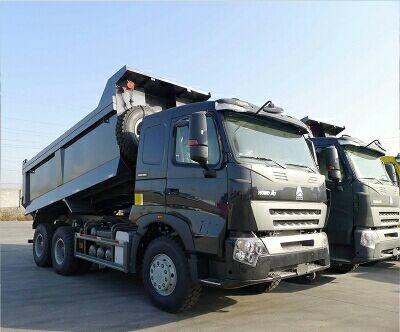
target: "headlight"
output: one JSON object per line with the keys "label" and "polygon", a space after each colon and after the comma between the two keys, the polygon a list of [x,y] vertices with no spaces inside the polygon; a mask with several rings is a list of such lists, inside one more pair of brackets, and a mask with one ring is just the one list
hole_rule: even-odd
{"label": "headlight", "polygon": [[378,241],[379,243],[379,237],[377,233],[373,231],[365,231],[361,232],[361,237],[360,244],[365,247],[367,247],[373,249],[375,248],[375,245]]}
{"label": "headlight", "polygon": [[268,252],[263,242],[258,238],[238,238],[235,242],[235,246],[233,254],[233,259],[241,263],[244,263],[252,266],[256,266],[259,257],[264,256],[268,254]]}

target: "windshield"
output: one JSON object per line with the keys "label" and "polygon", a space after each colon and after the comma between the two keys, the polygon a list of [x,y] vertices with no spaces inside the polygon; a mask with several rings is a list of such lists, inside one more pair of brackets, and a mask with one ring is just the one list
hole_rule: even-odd
{"label": "windshield", "polygon": [[390,182],[390,180],[383,165],[381,161],[377,155],[366,151],[362,151],[358,149],[347,147],[345,152],[351,161],[356,173],[357,177],[363,179],[374,179],[380,181],[385,181]]}
{"label": "windshield", "polygon": [[272,166],[287,168],[300,168],[309,171],[316,172],[316,166],[304,137],[294,128],[290,126],[286,126],[267,119],[234,112],[226,111],[224,115],[227,133],[235,154],[238,159],[252,159],[252,161],[266,164]]}

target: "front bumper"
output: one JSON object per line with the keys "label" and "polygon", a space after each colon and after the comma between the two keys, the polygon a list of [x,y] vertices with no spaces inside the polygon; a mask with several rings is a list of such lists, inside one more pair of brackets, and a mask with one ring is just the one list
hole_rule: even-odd
{"label": "front bumper", "polygon": [[[400,254],[400,230],[397,226],[397,228],[367,229],[356,229],[354,234],[356,246],[356,254],[354,259],[354,263],[363,263],[376,260],[384,260]],[[364,240],[368,237],[368,241]]]}
{"label": "front bumper", "polygon": [[[269,254],[258,258],[257,265],[254,267],[233,260],[234,240],[226,240],[226,261],[222,262],[216,261],[210,262],[210,278],[200,280],[207,285],[231,289],[232,288],[238,288],[254,284],[267,282],[299,276],[323,270],[330,266],[329,250],[327,245],[306,249],[299,250],[299,248],[289,251]],[[278,238],[284,243],[294,237],[288,236],[275,237],[272,242]],[[321,232],[314,234],[306,234],[311,238],[319,239]],[[262,238],[263,242],[271,242],[266,238]]]}

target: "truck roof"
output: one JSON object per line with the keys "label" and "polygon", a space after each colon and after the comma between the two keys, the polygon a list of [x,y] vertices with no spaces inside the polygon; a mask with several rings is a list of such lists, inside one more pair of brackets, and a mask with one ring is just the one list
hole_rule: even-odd
{"label": "truck roof", "polygon": [[340,137],[315,137],[311,139],[318,145],[326,146],[330,145],[337,144],[344,146],[350,146],[361,147],[369,150],[375,153],[377,153],[381,156],[385,155],[385,151],[386,151],[378,140],[375,140],[369,143],[363,141],[354,137],[347,135],[343,135]]}
{"label": "truck roof", "polygon": [[[248,102],[235,98],[223,98],[215,100],[210,100],[203,102],[197,102],[186,106],[193,112],[200,110],[215,109],[216,111],[223,110],[228,110],[235,111],[241,113],[247,113],[253,115],[261,108]],[[269,109],[263,109],[265,110],[256,114],[262,118],[267,118],[274,121],[297,128],[302,134],[308,133],[308,128],[304,123],[297,119],[285,114],[279,113],[274,113],[267,110]],[[162,112],[151,115],[148,117],[157,116],[166,117],[173,116],[177,110],[177,106],[166,110]],[[185,106],[179,106],[179,112],[182,113],[185,111]]]}
{"label": "truck roof", "polygon": [[325,122],[320,121],[312,119],[308,117],[304,117],[301,121],[306,124],[314,136],[313,140],[318,143],[326,145],[338,143],[343,146],[348,145],[356,146],[365,148],[370,150],[381,155],[384,155],[386,150],[383,147],[381,143],[377,140],[367,143],[357,138],[353,137],[349,135],[342,135],[341,137],[337,137],[337,135],[345,130],[345,126],[339,126]]}

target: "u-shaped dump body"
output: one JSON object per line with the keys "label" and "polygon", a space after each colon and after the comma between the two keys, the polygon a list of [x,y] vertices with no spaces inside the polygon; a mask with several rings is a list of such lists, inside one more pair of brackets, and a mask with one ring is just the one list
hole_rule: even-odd
{"label": "u-shaped dump body", "polygon": [[[169,108],[210,99],[210,94],[203,92],[131,69],[124,66],[108,80],[97,108],[45,148],[30,160],[23,162],[23,187],[22,204],[25,208],[27,214],[32,213],[44,207],[67,206],[70,210],[74,209],[80,212],[90,212],[85,204],[85,200],[90,200],[92,193],[108,195],[122,205],[124,204],[123,197],[133,191],[133,175],[122,159],[115,133],[118,116],[135,105],[148,105],[155,111],[160,111]],[[71,197],[79,197],[79,207],[75,202]]]}

